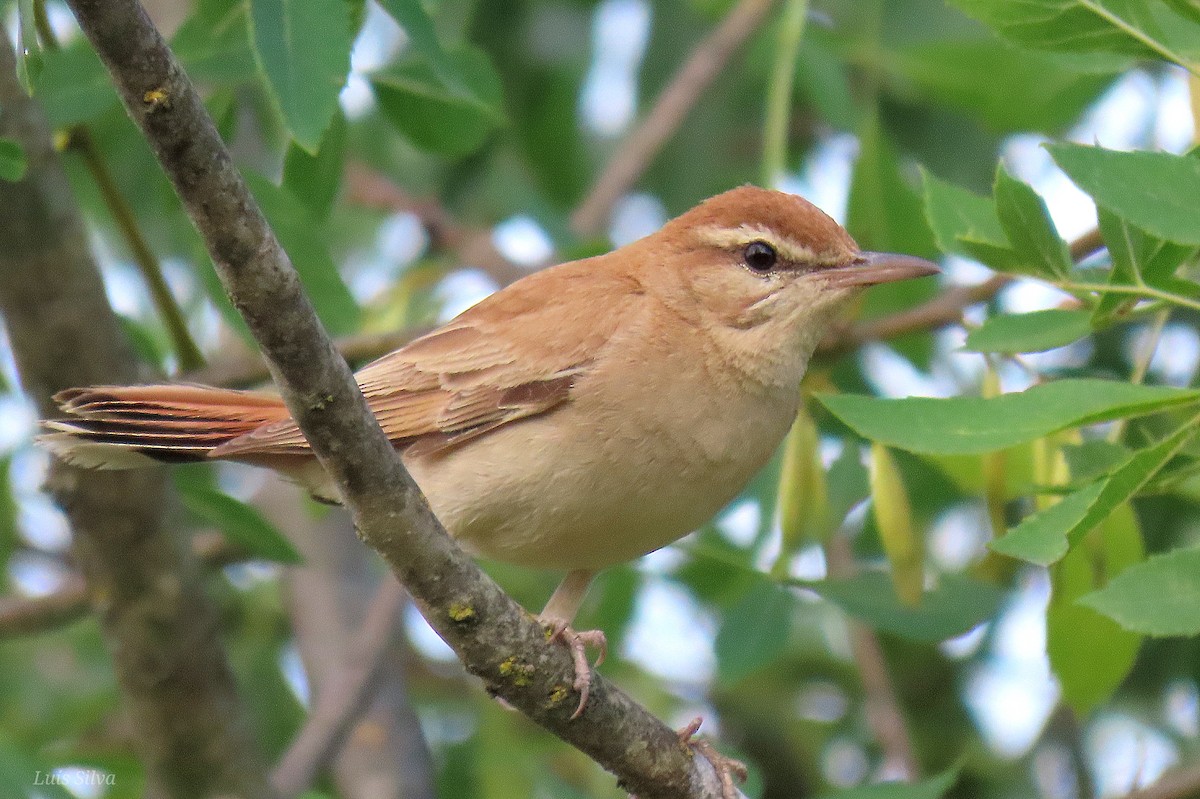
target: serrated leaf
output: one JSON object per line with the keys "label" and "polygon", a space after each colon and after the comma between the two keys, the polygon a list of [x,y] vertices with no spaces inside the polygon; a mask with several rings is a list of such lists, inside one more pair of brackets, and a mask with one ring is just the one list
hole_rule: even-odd
{"label": "serrated leaf", "polygon": [[1189,423],[1155,445],[1138,451],[1104,479],[1069,494],[1057,503],[1028,517],[1002,537],[988,545],[995,551],[1040,565],[1048,565],[1060,559],[1074,544],[1106,518],[1118,507],[1127,502],[1176,455],[1198,432],[1195,425]]}
{"label": "serrated leaf", "polygon": [[715,643],[718,679],[726,684],[734,683],[772,663],[786,648],[795,600],[790,592],[771,582],[760,580],[755,582],[740,600],[725,612]]}
{"label": "serrated leaf", "polygon": [[1191,636],[1200,634],[1200,548],[1179,549],[1152,557],[1142,563],[1130,567],[1115,578],[1104,588],[1083,597],[1078,602],[1113,619],[1126,629],[1152,636]]}
{"label": "serrated leaf", "polygon": [[[1170,291],[1175,272],[1183,263],[1197,252],[1197,246],[1173,243],[1151,235],[1103,207],[1098,207],[1099,228],[1112,262],[1107,284],[1115,286],[1135,286],[1143,283]],[[1126,311],[1137,302],[1127,294],[1107,293],[1102,295],[1095,309],[1094,316],[1097,325],[1107,324],[1112,318]]]}
{"label": "serrated leaf", "polygon": [[1047,650],[1053,671],[1060,683],[1065,701],[1082,717],[1109,698],[1133,666],[1141,641],[1141,636],[1122,629],[1115,622],[1076,602],[1082,596],[1105,585],[1124,570],[1145,557],[1135,514],[1129,504],[1118,507],[1052,569],[1052,594],[1047,613]]}
{"label": "serrated leaf", "polygon": [[958,777],[958,769],[953,769],[926,780],[914,783],[893,782],[864,785],[833,793],[824,794],[818,799],[940,799],[956,784]]}
{"label": "serrated leaf", "polygon": [[923,169],[925,215],[940,251],[947,253],[963,255],[977,260],[999,271],[1023,271],[1023,261],[1011,247],[999,219],[994,201],[940,179]]}
{"label": "serrated leaf", "polygon": [[8,138],[0,138],[0,180],[15,182],[20,181],[24,176],[28,165],[24,150],[19,142]]}
{"label": "serrated leaf", "polygon": [[994,194],[998,218],[1012,248],[1034,273],[1053,278],[1064,278],[1072,268],[1072,261],[1066,243],[1059,237],[1044,201],[1030,186],[1012,177],[1002,166],[998,165],[995,179]]}
{"label": "serrated leaf", "polygon": [[1181,244],[1200,245],[1200,214],[1196,213],[1193,197],[1200,196],[1200,158],[1156,152],[1121,152],[1077,144],[1060,143],[1047,146],[1055,161],[1079,187],[1092,196],[1098,205],[1156,237]]}
{"label": "serrated leaf", "polygon": [[382,113],[393,126],[420,148],[445,155],[462,156],[479,148],[490,133],[504,121],[499,109],[502,101],[502,92],[499,78],[486,54],[481,49],[462,47],[448,53],[465,83],[465,90],[446,83],[427,61],[412,57],[372,77],[371,82]]}
{"label": "serrated leaf", "polygon": [[246,180],[302,280],[309,296],[323,323],[334,334],[345,334],[357,329],[360,310],[354,298],[343,281],[319,231],[319,226],[309,209],[288,190],[252,173],[246,173]]}
{"label": "serrated leaf", "polygon": [[184,506],[199,519],[215,526],[231,540],[260,558],[285,564],[299,564],[304,560],[283,534],[253,507],[221,492],[213,486],[206,472],[195,469],[175,469],[172,474]]}
{"label": "serrated leaf", "polygon": [[251,35],[256,59],[290,136],[307,151],[315,153],[337,107],[337,98],[349,72],[351,40],[347,5],[340,0],[250,0]]}
{"label": "serrated leaf", "polygon": [[982,325],[968,333],[965,349],[977,352],[994,352],[1007,354],[1040,352],[1064,346],[1091,334],[1091,312],[1083,310],[1049,309],[1022,314],[1003,315],[990,318]]}
{"label": "serrated leaf", "polygon": [[1107,52],[1166,58],[1186,67],[1188,54],[1194,56],[1200,43],[1200,27],[1171,10],[1165,3],[1145,2],[1141,0],[1024,0],[1016,4],[1010,0],[950,0],[954,5],[993,28],[1002,36],[1024,46],[1058,51]]}
{"label": "serrated leaf", "polygon": [[931,454],[962,454],[981,453],[1014,446],[1071,427],[1141,415],[1200,401],[1200,391],[1093,379],[1067,379],[1034,386],[1028,390],[987,399],[970,397],[885,399],[859,395],[820,394],[816,396],[835,416],[864,438],[906,451]]}
{"label": "serrated leaf", "polygon": [[1005,594],[994,586],[955,574],[942,574],[935,588],[922,594],[919,606],[911,607],[898,601],[890,577],[882,572],[865,572],[852,578],[820,581],[787,580],[787,583],[812,590],[875,629],[916,641],[935,642],[961,635],[996,616]]}

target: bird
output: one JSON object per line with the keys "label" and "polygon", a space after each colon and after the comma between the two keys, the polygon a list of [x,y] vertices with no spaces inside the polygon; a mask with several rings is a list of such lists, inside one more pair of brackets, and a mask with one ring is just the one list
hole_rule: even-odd
{"label": "bird", "polygon": [[[938,266],[919,257],[863,251],[839,223],[798,195],[745,185],[711,197],[641,239],[602,255],[561,264],[525,276],[464,311],[451,321],[361,368],[354,376],[368,404],[444,527],[469,553],[567,574],[538,617],[573,653],[580,714],[586,705],[591,674],[585,646],[604,646],[603,633],[571,628],[594,574],[662,547],[696,529],[732,500],[772,456],[798,413],[801,381],[815,348],[850,301],[867,286],[934,275]],[[55,396],[64,417],[45,421],[40,443],[69,464],[96,469],[130,468],[155,462],[236,461],[274,469],[306,487],[315,498],[337,502],[337,493],[279,395],[185,384],[74,387]]]}

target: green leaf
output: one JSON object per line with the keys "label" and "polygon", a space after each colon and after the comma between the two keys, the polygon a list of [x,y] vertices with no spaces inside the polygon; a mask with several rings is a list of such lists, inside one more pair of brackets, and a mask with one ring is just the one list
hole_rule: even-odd
{"label": "green leaf", "polygon": [[341,183],[344,164],[347,126],[345,118],[339,111],[334,115],[332,123],[323,136],[316,155],[310,154],[293,142],[289,143],[283,167],[283,187],[294,196],[303,200],[309,207],[315,218],[322,220],[327,218]]}
{"label": "green leaf", "polygon": [[938,103],[961,109],[980,119],[991,130],[1001,133],[1034,131],[1055,132],[1071,125],[1112,79],[1130,66],[1130,58],[1039,52],[1018,48],[990,36],[922,41],[894,52],[888,65]]}
{"label": "green leaf", "polygon": [[1043,276],[1064,278],[1072,268],[1072,261],[1066,243],[1059,237],[1043,200],[1031,187],[1009,175],[1002,165],[998,165],[994,188],[994,194],[999,221],[1013,249],[1035,273]]}
{"label": "green leaf", "polygon": [[859,786],[854,788],[822,795],[819,799],[940,799],[954,786],[958,779],[958,769],[956,768],[920,782],[912,783],[891,782]]}
{"label": "green leaf", "polygon": [[34,14],[34,0],[17,0],[18,15],[17,48],[17,78],[28,95],[32,95],[43,67],[43,52],[37,36]]}
{"label": "green leaf", "polygon": [[1141,641],[1141,636],[1122,629],[1115,622],[1076,602],[1082,596],[1105,585],[1122,571],[1144,559],[1142,540],[1135,515],[1129,504],[1119,506],[1052,569],[1053,592],[1047,612],[1047,650],[1053,671],[1060,683],[1065,701],[1082,717],[1109,698],[1133,666]]}
{"label": "green leaf", "polygon": [[1097,51],[1166,58],[1187,67],[1187,55],[1194,55],[1200,40],[1200,28],[1161,3],[1138,0],[1002,0],[950,0],[960,9],[990,26],[1007,39],[1029,47],[1061,51]]}
{"label": "green leaf", "polygon": [[999,219],[994,201],[942,180],[923,169],[925,214],[939,250],[946,253],[954,253],[973,258],[999,271],[1022,271],[1024,265],[1021,258],[1012,249]]}
{"label": "green leaf", "polygon": [[1164,0],[1176,13],[1189,19],[1194,22],[1200,23],[1200,0]]}
{"label": "green leaf", "polygon": [[357,329],[360,309],[343,281],[327,249],[318,224],[309,209],[290,192],[253,173],[246,173],[246,180],[301,278],[309,296],[323,323],[334,334],[346,334]]}
{"label": "green leaf", "polygon": [[119,104],[119,99],[109,79],[108,73],[94,51],[83,41],[77,41],[59,50],[46,52],[44,60],[44,67],[39,77],[37,87],[38,98],[46,110],[49,121],[56,127],[65,127],[89,120]]}
{"label": "green leaf", "polygon": [[[1170,291],[1175,273],[1183,263],[1197,252],[1196,245],[1181,245],[1150,235],[1103,207],[1098,207],[1099,228],[1112,262],[1107,284],[1115,286],[1135,286],[1143,283]],[[1107,324],[1115,317],[1125,312],[1136,303],[1136,299],[1124,294],[1109,293],[1102,295],[1095,309],[1094,318],[1097,327]]]}
{"label": "green leaf", "polygon": [[1028,517],[1002,537],[992,542],[990,548],[1000,553],[1041,565],[1048,565],[1060,559],[1078,540],[1111,514],[1117,507],[1126,503],[1198,433],[1195,423],[1188,423],[1155,445],[1138,451],[1106,478],[1069,494],[1057,503]]}
{"label": "green leaf", "polygon": [[219,83],[227,86],[251,80],[256,75],[258,68],[251,42],[247,0],[204,0],[197,4],[192,14],[181,25],[172,38],[171,48],[183,64],[193,81]]}
{"label": "green leaf", "polygon": [[1142,563],[1129,567],[1102,589],[1083,597],[1079,602],[1115,620],[1126,629],[1152,636],[1191,636],[1200,634],[1200,555],[1200,547],[1176,550],[1152,557]]}
{"label": "green leaf", "polygon": [[6,138],[0,138],[0,180],[15,182],[19,181],[23,178],[28,166],[27,160],[23,149],[20,143],[12,139]]}
{"label": "green leaf", "polygon": [[1067,345],[1091,333],[1091,313],[1084,310],[1049,309],[1022,314],[1003,315],[990,318],[981,326],[968,334],[965,349],[977,352],[997,352],[1006,354],[1040,352]]}
{"label": "green leaf", "polygon": [[1062,446],[1061,451],[1066,462],[1072,480],[1080,484],[1108,474],[1131,458],[1131,451],[1121,444],[1101,439],[1086,440],[1080,444],[1067,444]]}
{"label": "green leaf", "polygon": [[349,72],[351,40],[347,5],[340,0],[250,0],[252,41],[256,58],[288,132],[301,147],[314,154],[337,108],[337,98]]}
{"label": "green leaf", "polygon": [[852,578],[818,581],[788,580],[788,584],[810,589],[876,629],[912,640],[927,642],[935,642],[958,636],[995,616],[1005,596],[999,588],[956,574],[945,574],[940,577],[937,587],[923,594],[917,607],[898,602],[890,577],[882,572],[864,572]]}
{"label": "green leaf", "polygon": [[259,558],[286,564],[299,564],[304,560],[284,535],[255,508],[217,490],[206,469],[173,469],[174,480],[184,506],[198,518],[217,527],[232,541],[244,547]]}
{"label": "green leaf", "polygon": [[795,599],[791,593],[775,583],[763,580],[754,582],[738,602],[725,612],[715,642],[718,680],[725,684],[735,683],[774,662],[787,647]]}
{"label": "green leaf", "polygon": [[865,438],[911,452],[933,454],[974,454],[1003,449],[1071,427],[1150,413],[1200,400],[1200,391],[1091,379],[1068,379],[1037,385],[1027,390],[986,399],[973,397],[888,399],[848,394],[817,394],[817,398],[846,425]]}
{"label": "green leaf", "polygon": [[468,85],[456,60],[443,46],[437,34],[433,20],[420,0],[380,0],[380,7],[394,19],[404,30],[411,46],[433,70],[445,85],[469,92]]}
{"label": "green leaf", "polygon": [[1200,158],[1155,152],[1121,152],[1090,146],[1062,143],[1046,146],[1055,161],[1079,187],[1092,196],[1098,205],[1156,237],[1181,244],[1200,245],[1200,214],[1196,213],[1194,198],[1200,195]]}
{"label": "green leaf", "polygon": [[477,48],[463,47],[448,53],[462,77],[466,90],[447,83],[426,61],[416,57],[410,58],[372,77],[372,84],[383,116],[416,146],[429,151],[450,156],[466,155],[479,148],[493,130],[504,121],[499,109],[502,101],[502,91],[499,78],[485,53]]}

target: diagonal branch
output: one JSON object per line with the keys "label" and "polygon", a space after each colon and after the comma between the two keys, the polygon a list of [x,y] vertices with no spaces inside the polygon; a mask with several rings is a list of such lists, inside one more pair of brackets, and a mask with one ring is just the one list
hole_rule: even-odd
{"label": "diagonal branch", "polygon": [[683,122],[687,115],[737,51],[759,27],[775,0],[741,0],[713,32],[697,44],[688,58],[657,98],[649,113],[624,140],[587,196],[572,214],[571,227],[578,236],[592,236],[601,231],[616,201],[631,188]]}
{"label": "diagonal branch", "polygon": [[698,797],[715,794],[714,774],[703,758],[693,758],[671,729],[601,677],[595,676],[591,701],[581,719],[570,722],[573,667],[566,649],[548,642],[543,628],[476,566],[445,533],[369,410],[344,361],[321,326],[295,272],[229,156],[196,91],[136,0],[69,0],[79,24],[112,74],[127,111],[145,134],[205,242],[227,292],[263,350],[285,402],[340,492],[362,538],[383,555],[429,622],[487,687],[533,720],[588,754],[644,799],[663,797]]}

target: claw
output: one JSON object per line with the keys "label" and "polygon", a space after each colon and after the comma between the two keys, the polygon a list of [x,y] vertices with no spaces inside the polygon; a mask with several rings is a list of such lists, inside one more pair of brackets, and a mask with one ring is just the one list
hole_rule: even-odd
{"label": "claw", "polygon": [[568,648],[572,657],[575,673],[573,687],[580,695],[580,701],[570,720],[577,719],[583,712],[587,704],[590,692],[591,672],[586,653],[586,647],[590,645],[598,648],[598,654],[593,667],[599,667],[603,662],[607,654],[607,641],[603,632],[598,630],[576,631],[563,620],[543,620],[549,631],[549,641],[562,641]]}
{"label": "claw", "polygon": [[720,779],[722,788],[721,799],[738,799],[741,795],[734,782],[734,777],[739,782],[744,782],[749,774],[746,765],[740,761],[722,755],[705,739],[692,739],[702,724],[702,717],[697,717],[677,732],[681,744],[689,747],[698,754],[706,759],[713,767]]}

